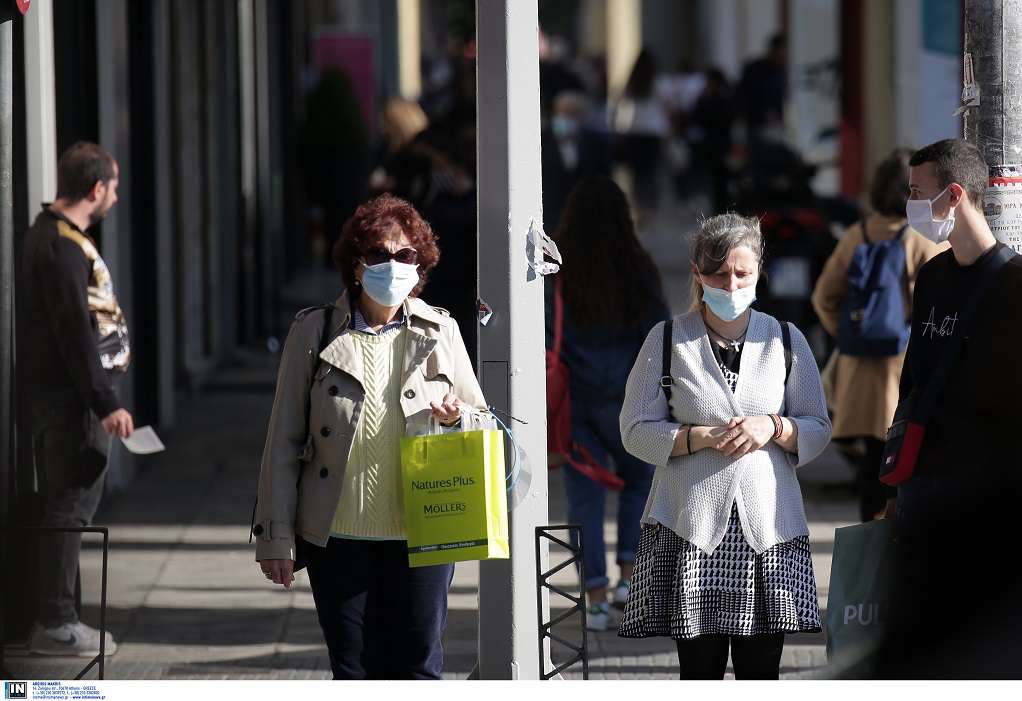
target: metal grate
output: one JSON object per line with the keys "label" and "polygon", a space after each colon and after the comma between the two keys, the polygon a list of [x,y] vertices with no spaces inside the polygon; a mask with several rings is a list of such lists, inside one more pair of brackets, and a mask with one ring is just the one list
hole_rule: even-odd
{"label": "metal grate", "polygon": [[[582,679],[588,680],[588,657],[585,597],[582,581],[582,528],[579,524],[558,526],[536,526],[537,607],[539,626],[539,651],[541,680],[548,680],[558,675],[564,670],[580,662],[582,666]],[[569,610],[548,621],[543,620],[542,594],[544,588],[573,603]],[[570,557],[545,572],[541,570],[541,543],[545,539],[564,548],[570,553]],[[550,578],[573,563],[579,574],[579,592],[577,596],[551,583]],[[548,671],[544,644],[547,639],[568,649],[572,654],[570,659]],[[577,614],[580,625],[581,644],[577,645],[554,633],[553,628]],[[567,539],[555,537],[553,532],[567,532]],[[573,535],[577,546],[571,545]]]}

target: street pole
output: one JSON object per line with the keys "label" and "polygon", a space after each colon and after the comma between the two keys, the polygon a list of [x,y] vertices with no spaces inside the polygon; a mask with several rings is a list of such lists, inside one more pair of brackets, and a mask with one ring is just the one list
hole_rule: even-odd
{"label": "street pole", "polygon": [[[481,386],[489,404],[516,419],[500,416],[511,426],[528,462],[510,502],[511,559],[480,562],[478,663],[475,675],[483,679],[540,679],[537,611],[535,526],[548,524],[544,342],[544,282],[532,265],[543,254],[530,243],[530,229],[542,226],[537,0],[477,0],[478,210],[478,287],[480,299],[492,309],[492,316],[478,330]],[[542,609],[548,618],[548,601],[543,601]],[[546,550],[539,554],[545,568]]]}
{"label": "street pole", "polygon": [[995,237],[1022,253],[1022,79],[1022,0],[965,0],[964,74],[963,105],[965,139],[974,144],[981,150],[990,169],[990,182],[984,200],[984,211]]}
{"label": "street pole", "polygon": [[[0,529],[9,526],[14,474],[13,455],[14,425],[12,407],[14,257],[13,208],[13,21],[0,19],[0,481]],[[8,535],[7,531],[0,533],[0,566],[7,572],[12,571],[7,561]],[[0,646],[6,642],[6,611],[0,606]],[[6,583],[0,591],[8,590]]]}

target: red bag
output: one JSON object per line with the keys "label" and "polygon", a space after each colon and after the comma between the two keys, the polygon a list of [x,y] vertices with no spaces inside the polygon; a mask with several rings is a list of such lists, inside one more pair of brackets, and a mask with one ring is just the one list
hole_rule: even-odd
{"label": "red bag", "polygon": [[[571,439],[571,422],[570,372],[561,358],[561,351],[563,332],[563,306],[562,283],[559,277],[555,279],[554,306],[554,348],[546,350],[546,374],[548,454],[562,456],[568,465],[590,479],[611,489],[619,490],[625,485],[621,478],[598,463],[586,448]],[[558,465],[553,465],[550,469],[556,469]]]}

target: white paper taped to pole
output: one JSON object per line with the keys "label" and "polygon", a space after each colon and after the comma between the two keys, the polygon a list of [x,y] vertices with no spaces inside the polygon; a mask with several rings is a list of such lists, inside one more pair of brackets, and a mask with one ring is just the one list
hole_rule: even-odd
{"label": "white paper taped to pole", "polygon": [[151,426],[145,426],[135,429],[130,438],[123,438],[121,439],[126,448],[132,453],[137,454],[151,454],[163,451],[165,447]]}

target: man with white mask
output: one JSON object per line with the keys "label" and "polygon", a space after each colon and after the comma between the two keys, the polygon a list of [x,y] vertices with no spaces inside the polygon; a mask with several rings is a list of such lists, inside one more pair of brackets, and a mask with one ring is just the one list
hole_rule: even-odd
{"label": "man with white mask", "polygon": [[[934,143],[914,153],[910,160],[909,199],[906,210],[909,225],[936,244],[948,241],[952,247],[921,267],[915,288],[911,335],[901,381],[900,403],[919,397],[942,359],[949,341],[964,334],[962,347],[955,353],[930,418],[912,479],[900,486],[899,506],[903,516],[912,516],[916,493],[954,473],[962,466],[998,459],[997,452],[978,455],[970,441],[962,440],[973,429],[981,432],[1022,408],[1015,383],[1009,382],[996,358],[996,349],[1018,337],[1014,306],[1022,299],[1022,259],[1015,258],[1005,265],[999,252],[1006,247],[995,239],[984,216],[982,200],[988,179],[988,167],[978,149],[964,140],[950,139]],[[972,300],[974,291],[982,284],[982,299]],[[970,328],[964,328],[965,316],[972,316]]]}
{"label": "man with white mask", "polygon": [[[983,197],[988,181],[988,167],[977,147],[962,140],[948,139],[927,146],[910,157],[908,224],[933,242],[949,241],[951,248],[930,260],[919,272],[913,301],[911,334],[901,379],[899,408],[894,423],[903,417],[924,426],[913,470],[902,472],[897,501],[897,561],[892,602],[884,612],[889,636],[879,655],[880,677],[1001,677],[1022,651],[1016,632],[1022,621],[1018,584],[995,578],[1006,549],[1014,547],[1015,512],[1022,497],[1017,441],[1019,413],[1022,409],[1022,376],[1012,364],[1021,342],[1018,311],[1022,296],[1022,260],[994,238],[983,212]],[[900,463],[889,437],[885,462]]]}

